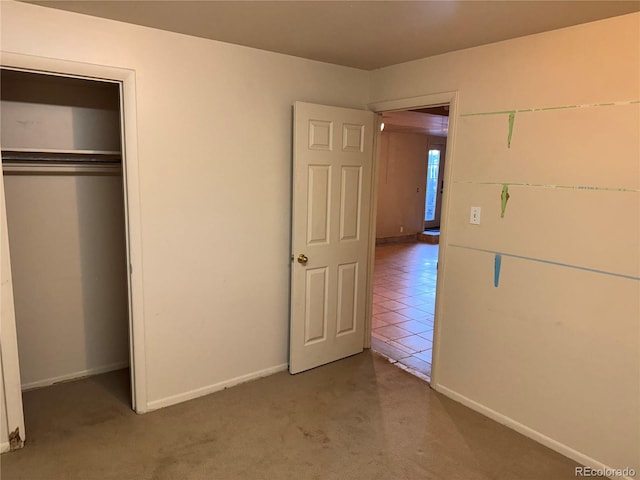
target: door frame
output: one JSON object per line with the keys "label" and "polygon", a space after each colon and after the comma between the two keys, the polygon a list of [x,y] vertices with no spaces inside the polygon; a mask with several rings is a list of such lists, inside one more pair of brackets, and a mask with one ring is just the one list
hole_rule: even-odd
{"label": "door frame", "polygon": [[443,310],[442,303],[444,296],[446,268],[447,238],[449,224],[451,216],[449,210],[452,189],[450,188],[454,164],[453,160],[458,102],[458,91],[452,91],[371,103],[367,107],[377,114],[376,129],[374,140],[373,176],[372,183],[369,252],[369,271],[367,279],[367,314],[365,320],[365,348],[371,348],[371,340],[373,292],[373,275],[375,259],[375,243],[378,193],[378,182],[380,158],[380,134],[381,112],[400,111],[418,108],[425,108],[449,104],[449,127],[446,141],[444,181],[444,192],[442,197],[441,216],[445,222],[441,221],[435,306],[433,348],[432,369],[430,386],[435,389],[439,386],[438,379],[438,372],[440,345],[439,324],[442,319]]}
{"label": "door frame", "polygon": [[[143,304],[142,247],[138,152],[137,138],[136,71],[130,69],[13,53],[2,52],[0,59],[0,66],[64,76],[82,77],[119,83],[121,93],[120,97],[122,146],[122,170],[124,189],[126,247],[128,267],[129,345],[132,402],[132,409],[138,413],[144,413],[148,411],[147,397],[145,331]],[[8,371],[18,365],[17,349],[8,348],[2,343],[2,360],[3,378],[6,382]],[[11,393],[12,398],[6,398],[8,416],[22,414],[22,399],[13,398],[17,394],[13,390],[9,393],[5,388],[5,395]],[[14,405],[19,405],[20,412],[15,411]],[[11,358],[6,358],[6,352],[11,352]],[[15,330],[15,316],[12,326]],[[3,340],[10,341],[3,336]]]}

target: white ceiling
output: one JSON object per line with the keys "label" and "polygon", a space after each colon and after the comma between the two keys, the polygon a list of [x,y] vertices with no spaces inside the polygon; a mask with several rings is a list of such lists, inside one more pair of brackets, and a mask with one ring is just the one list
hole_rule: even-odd
{"label": "white ceiling", "polygon": [[629,13],[640,10],[640,1],[527,0],[503,1],[468,0],[412,1],[193,1],[129,1],[125,0],[29,1],[31,3],[252,47],[341,65],[370,70],[411,60]]}

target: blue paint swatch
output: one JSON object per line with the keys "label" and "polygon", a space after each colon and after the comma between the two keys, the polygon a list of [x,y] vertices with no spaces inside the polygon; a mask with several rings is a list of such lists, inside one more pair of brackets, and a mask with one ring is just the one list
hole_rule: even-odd
{"label": "blue paint swatch", "polygon": [[494,286],[497,288],[499,285],[501,266],[502,255],[498,254],[495,254],[494,261]]}
{"label": "blue paint swatch", "polygon": [[521,259],[556,266],[570,268],[593,273],[608,275],[640,282],[640,276],[626,274],[608,271],[600,270],[588,267],[577,265],[563,263],[550,260],[524,256],[505,252],[499,253],[492,250],[454,244],[449,244],[447,246],[482,252],[513,258]]}

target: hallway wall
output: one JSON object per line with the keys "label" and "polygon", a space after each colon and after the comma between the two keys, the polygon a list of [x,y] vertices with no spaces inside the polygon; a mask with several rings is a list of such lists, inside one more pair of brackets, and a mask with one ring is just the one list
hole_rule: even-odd
{"label": "hallway wall", "polygon": [[430,140],[441,140],[440,137],[433,137],[423,134],[386,131],[380,135],[378,186],[378,201],[376,223],[376,238],[400,237],[415,234],[424,230],[424,216],[428,145]]}

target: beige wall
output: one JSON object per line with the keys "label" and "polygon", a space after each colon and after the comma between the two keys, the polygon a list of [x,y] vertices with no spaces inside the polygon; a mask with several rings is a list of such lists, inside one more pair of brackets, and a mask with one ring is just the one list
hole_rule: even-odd
{"label": "beige wall", "polygon": [[4,179],[7,213],[22,386],[31,388],[128,365],[128,324],[124,214],[121,176],[67,175],[6,175]]}
{"label": "beige wall", "polygon": [[427,154],[430,141],[446,143],[446,138],[432,137],[424,134],[386,131],[380,135],[377,212],[376,223],[376,238],[402,237],[424,231],[425,188],[426,184]]}
{"label": "beige wall", "polygon": [[[37,104],[8,101],[2,101],[0,107],[2,111],[2,148],[28,148],[73,150],[71,149],[92,150],[119,151],[119,121],[118,112],[113,111],[79,107]],[[108,132],[108,135],[96,135],[96,132]]]}
{"label": "beige wall", "polygon": [[[459,90],[458,112],[448,168],[452,170],[451,198],[446,225],[446,256],[440,267],[444,286],[439,306],[437,380],[439,389],[585,463],[640,469],[640,331],[639,272],[640,105],[627,103],[640,100],[640,15],[635,14],[394,66],[372,72],[372,102]],[[516,114],[511,148],[507,148],[508,115],[464,116],[474,113],[598,103],[626,101],[626,105],[549,110]],[[501,182],[547,185],[608,187],[611,191],[512,185],[504,219],[500,217]],[[503,257],[499,288],[494,288],[494,256],[491,252],[505,252],[526,258]],[[482,225],[469,225],[470,206],[482,206]],[[530,259],[539,259],[558,263],[542,263]]]}
{"label": "beige wall", "polygon": [[287,362],[288,340],[291,138],[291,108],[294,100],[362,108],[368,103],[368,73],[312,61],[15,2],[2,2],[2,49],[6,51],[136,70],[139,179],[141,214],[148,408],[155,408],[184,399],[231,380],[283,367]]}
{"label": "beige wall", "polygon": [[3,149],[72,150],[90,150],[121,151],[119,106],[120,102],[118,84],[111,82],[100,82],[45,75],[37,75],[9,70],[2,70],[2,99],[0,110],[2,119],[1,142]]}

